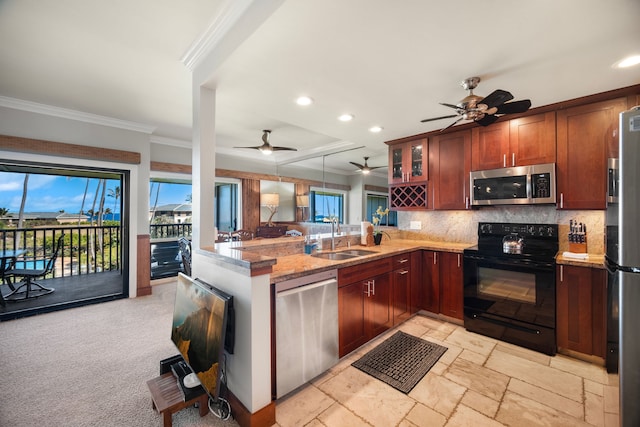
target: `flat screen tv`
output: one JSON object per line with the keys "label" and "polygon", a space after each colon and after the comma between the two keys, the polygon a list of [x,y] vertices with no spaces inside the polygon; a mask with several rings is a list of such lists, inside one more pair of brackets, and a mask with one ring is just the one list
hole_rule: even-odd
{"label": "flat screen tv", "polygon": [[180,273],[178,279],[171,335],[171,339],[186,362],[196,374],[207,393],[217,402],[219,396],[222,371],[223,373],[225,339],[230,308],[233,298],[222,291],[198,279],[192,279]]}

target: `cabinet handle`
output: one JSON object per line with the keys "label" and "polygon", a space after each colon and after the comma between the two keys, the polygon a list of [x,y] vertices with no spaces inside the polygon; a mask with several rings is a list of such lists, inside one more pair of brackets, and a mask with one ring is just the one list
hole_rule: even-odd
{"label": "cabinet handle", "polygon": [[371,282],[369,281],[366,282],[367,290],[365,292],[368,298],[371,294]]}
{"label": "cabinet handle", "polygon": [[468,210],[469,208],[469,197],[465,197],[465,209]]}
{"label": "cabinet handle", "polygon": [[371,281],[372,283],[372,295],[375,296],[375,279]]}
{"label": "cabinet handle", "polygon": [[457,265],[459,269],[461,265],[461,263],[460,254],[457,254]]}
{"label": "cabinet handle", "polygon": [[402,275],[408,274],[410,272],[407,270],[400,270],[398,273]]}
{"label": "cabinet handle", "polygon": [[563,194],[561,191],[560,196],[560,207],[562,210],[563,206]]}
{"label": "cabinet handle", "polygon": [[433,255],[433,263],[434,265],[437,264],[437,252],[434,252]]}
{"label": "cabinet handle", "polygon": [[512,166],[513,166],[517,165],[515,163],[515,152],[513,152],[512,155]]}
{"label": "cabinet handle", "polygon": [[560,265],[560,281],[562,284],[563,280],[563,265]]}
{"label": "cabinet handle", "polygon": [[400,264],[405,263],[409,261],[409,259],[400,259],[402,260],[398,260],[398,261]]}
{"label": "cabinet handle", "polygon": [[503,154],[503,167],[506,167],[506,154]]}

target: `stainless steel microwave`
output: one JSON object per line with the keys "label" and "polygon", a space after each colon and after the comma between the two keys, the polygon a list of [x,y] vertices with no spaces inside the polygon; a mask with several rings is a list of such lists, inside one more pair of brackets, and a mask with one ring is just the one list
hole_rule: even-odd
{"label": "stainless steel microwave", "polygon": [[534,165],[504,168],[470,172],[471,204],[476,206],[491,205],[520,204],[551,204],[556,203],[556,172],[555,163]]}

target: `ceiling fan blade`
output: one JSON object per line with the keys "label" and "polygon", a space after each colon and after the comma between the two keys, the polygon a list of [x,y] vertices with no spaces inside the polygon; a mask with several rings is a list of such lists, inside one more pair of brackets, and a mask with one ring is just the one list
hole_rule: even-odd
{"label": "ceiling fan blade", "polygon": [[421,120],[422,123],[438,120],[448,118],[458,117],[457,113],[456,115],[449,115],[438,117]]}
{"label": "ceiling fan blade", "polygon": [[482,126],[487,126],[495,122],[498,118],[497,116],[493,115],[489,115],[485,114],[481,119],[475,120],[475,122]]}
{"label": "ceiling fan blade", "polygon": [[457,110],[460,109],[462,109],[457,105],[455,105],[447,103],[440,103],[440,105],[446,106]]}
{"label": "ceiling fan blade", "polygon": [[296,148],[284,147],[272,146],[272,150],[275,151],[297,151],[297,149]]}
{"label": "ceiling fan blade", "polygon": [[441,132],[453,126],[465,118],[463,117],[461,117],[459,118],[446,127],[442,129],[441,128]]}
{"label": "ceiling fan blade", "polygon": [[505,103],[513,99],[513,95],[509,92],[502,90],[498,89],[493,92],[477,103],[480,104],[484,104],[489,108],[496,107]]}
{"label": "ceiling fan blade", "polygon": [[521,100],[519,101],[509,102],[497,107],[497,111],[496,114],[510,114],[521,113],[527,111],[531,106],[531,100]]}
{"label": "ceiling fan blade", "polygon": [[369,167],[370,170],[372,170],[380,168],[384,168],[387,166],[381,166],[375,167],[375,166],[373,167]]}
{"label": "ceiling fan blade", "polygon": [[353,165],[354,165],[360,169],[364,169],[365,167],[364,165],[354,162],[348,162]]}
{"label": "ceiling fan blade", "polygon": [[254,149],[258,150],[264,146],[250,146],[248,147],[234,147],[232,148],[247,149]]}

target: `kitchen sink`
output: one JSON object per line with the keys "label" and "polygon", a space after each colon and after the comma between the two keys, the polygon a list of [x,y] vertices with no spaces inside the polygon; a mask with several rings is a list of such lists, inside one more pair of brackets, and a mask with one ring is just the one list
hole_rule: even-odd
{"label": "kitchen sink", "polygon": [[338,252],[341,254],[346,254],[356,256],[364,256],[379,253],[375,251],[356,249],[350,249],[344,251]]}
{"label": "kitchen sink", "polygon": [[365,250],[354,249],[352,250],[346,250],[338,252],[318,252],[311,255],[314,257],[327,259],[334,260],[343,260],[355,258],[368,255],[377,253],[378,252]]}
{"label": "kitchen sink", "polygon": [[318,252],[311,255],[313,257],[321,258],[325,259],[334,260],[344,260],[358,257],[359,255],[350,254],[341,252]]}

